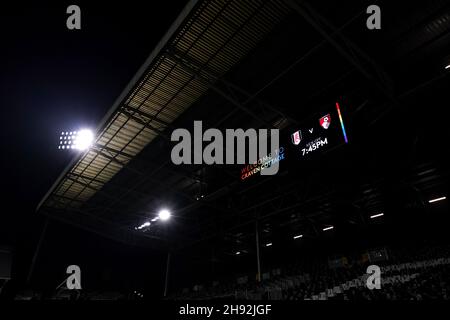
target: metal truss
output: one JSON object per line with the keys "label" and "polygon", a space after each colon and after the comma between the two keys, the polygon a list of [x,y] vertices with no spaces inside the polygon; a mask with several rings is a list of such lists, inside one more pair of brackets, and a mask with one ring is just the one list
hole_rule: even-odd
{"label": "metal truss", "polygon": [[361,48],[340,32],[340,30],[308,4],[306,1],[284,0],[287,5],[301,16],[318,32],[322,35],[327,42],[331,45],[352,65],[367,79],[373,84],[389,99],[393,99],[393,82],[384,69],[377,63]]}
{"label": "metal truss", "polygon": [[[278,116],[290,123],[299,123],[282,111],[280,111],[280,107],[276,108],[257,98],[255,94],[251,94],[242,88],[232,83],[224,78],[216,75],[205,66],[198,62],[193,58],[187,56],[173,48],[168,48],[166,54],[196,78],[206,84],[209,88],[236,107],[245,112],[262,124],[268,128],[274,128],[274,125],[268,119]],[[250,103],[257,105],[253,108],[249,108]],[[234,113],[233,111],[230,115]]]}

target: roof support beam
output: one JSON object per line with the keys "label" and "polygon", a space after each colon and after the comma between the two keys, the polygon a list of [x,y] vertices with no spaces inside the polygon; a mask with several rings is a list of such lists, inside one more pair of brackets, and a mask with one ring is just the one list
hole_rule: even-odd
{"label": "roof support beam", "polygon": [[169,56],[182,67],[196,78],[204,83],[212,90],[218,94],[236,107],[242,110],[264,125],[268,128],[273,128],[274,126],[266,120],[261,117],[255,112],[246,106],[246,102],[243,103],[237,100],[236,97],[229,94],[219,87],[215,81],[216,79],[210,79],[202,75],[203,71],[195,69],[197,68],[189,65],[185,59],[177,56],[169,51],[167,54]]}
{"label": "roof support beam", "polygon": [[191,57],[181,52],[175,48],[171,48],[167,50],[167,55],[178,62],[185,70],[207,82],[208,86],[215,91],[220,90],[219,94],[226,94],[219,89],[217,84],[224,86],[234,99],[239,95],[244,96],[244,100],[240,104],[240,106],[232,102],[234,105],[247,112],[251,111],[252,116],[257,113],[251,110],[247,111],[241,108],[249,104],[251,102],[256,102],[259,108],[258,113],[261,114],[266,114],[270,111],[273,114],[277,114],[291,123],[295,124],[299,122],[286,114],[287,113],[279,110],[283,108],[270,106],[268,103],[256,97],[263,91],[260,90],[254,94],[248,92],[242,88],[220,76],[214,74],[208,67],[203,65]]}
{"label": "roof support beam", "polygon": [[150,121],[158,122],[160,124],[165,126],[166,127],[171,127],[171,124],[158,118],[157,116],[153,115],[151,115],[138,109],[126,106],[122,106],[118,111],[126,115],[135,113],[146,118]]}
{"label": "roof support beam", "polygon": [[[81,210],[65,210],[63,211],[47,208],[42,212],[53,219],[62,221],[89,231],[116,241],[132,245],[136,245],[140,243],[137,238],[145,239],[164,240],[159,237],[142,233],[136,233],[138,232],[131,233],[129,229],[115,224],[110,221],[102,219],[94,215],[85,212]],[[96,220],[101,222],[103,226],[110,226],[107,228],[102,228],[106,230],[101,232],[101,228],[93,227],[98,223],[91,223]],[[79,217],[82,216],[92,221],[89,225]]]}
{"label": "roof support beam", "polygon": [[164,138],[169,140],[170,142],[170,137],[166,135],[163,131],[157,128],[150,125],[151,120],[148,120],[146,121],[140,118],[133,114],[134,110],[132,111],[131,112],[125,109],[121,109],[120,112],[122,114],[133,120],[154,132],[158,135],[162,136]]}
{"label": "roof support beam", "polygon": [[111,153],[113,153],[116,155],[120,155],[125,157],[129,159],[131,159],[135,157],[133,156],[128,154],[120,150],[115,149],[108,146],[100,145],[101,144],[96,144],[93,146],[95,149],[102,150],[102,149]]}
{"label": "roof support beam", "polygon": [[[370,81],[389,99],[393,99],[393,93],[392,80],[382,68],[359,47],[345,36],[330,22],[313,9],[306,1],[284,0],[287,5],[300,15],[314,28],[351,64],[366,78]],[[326,26],[331,30],[338,30],[334,32],[327,31]],[[338,40],[334,38],[340,38]]]}

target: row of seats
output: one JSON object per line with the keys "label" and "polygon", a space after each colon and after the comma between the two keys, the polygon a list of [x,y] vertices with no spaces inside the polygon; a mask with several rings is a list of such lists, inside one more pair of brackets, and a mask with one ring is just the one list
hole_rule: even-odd
{"label": "row of seats", "polygon": [[445,277],[449,278],[450,251],[448,246],[408,249],[391,249],[389,260],[377,262],[381,269],[381,289],[369,290],[366,285],[366,269],[369,263],[361,264],[356,263],[347,267],[331,269],[326,263],[313,263],[308,266],[304,264],[280,268],[285,271],[280,275],[259,283],[234,284],[229,282],[225,285],[219,285],[203,288],[197,291],[179,293],[171,296],[172,299],[216,299],[227,298],[255,300],[336,300],[359,299],[374,300],[387,299],[417,299],[440,298],[447,299],[448,295],[447,288],[449,287]]}

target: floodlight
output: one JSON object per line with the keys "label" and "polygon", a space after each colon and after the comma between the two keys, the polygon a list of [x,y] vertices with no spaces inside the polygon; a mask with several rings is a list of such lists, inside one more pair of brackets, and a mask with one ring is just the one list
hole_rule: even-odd
{"label": "floodlight", "polygon": [[384,216],[384,213],[378,213],[380,214],[375,214],[370,216],[371,219],[379,217]]}
{"label": "floodlight", "polygon": [[163,221],[164,221],[168,220],[171,216],[171,215],[170,211],[169,211],[165,209],[164,209],[159,212],[159,218]]}
{"label": "floodlight", "polygon": [[89,148],[92,144],[94,140],[94,135],[92,131],[87,129],[85,129],[78,131],[67,131],[69,132],[62,131],[60,137],[60,145],[67,145],[63,147],[59,145],[58,149],[72,149],[85,150]]}
{"label": "floodlight", "polygon": [[302,238],[304,236],[300,234],[301,235],[297,235],[292,238],[294,239]]}
{"label": "floodlight", "polygon": [[266,247],[268,247],[272,246],[272,243],[268,243],[267,242]]}
{"label": "floodlight", "polygon": [[326,231],[334,229],[334,227],[332,226],[327,227],[323,228],[323,231]]}

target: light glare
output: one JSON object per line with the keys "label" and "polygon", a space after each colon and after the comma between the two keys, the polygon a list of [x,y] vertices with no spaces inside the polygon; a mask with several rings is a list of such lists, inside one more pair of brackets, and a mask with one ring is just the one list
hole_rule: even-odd
{"label": "light glare", "polygon": [[164,221],[168,220],[171,216],[171,215],[170,211],[169,211],[165,209],[164,209],[159,212],[159,218],[163,221]]}
{"label": "light glare", "polygon": [[84,130],[80,130],[74,140],[74,144],[76,149],[81,150],[85,150],[89,148],[92,144],[94,138],[93,134],[91,130],[83,129]]}

